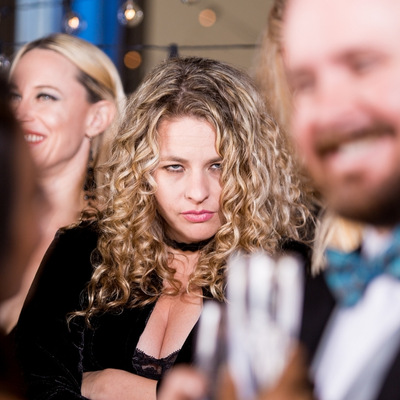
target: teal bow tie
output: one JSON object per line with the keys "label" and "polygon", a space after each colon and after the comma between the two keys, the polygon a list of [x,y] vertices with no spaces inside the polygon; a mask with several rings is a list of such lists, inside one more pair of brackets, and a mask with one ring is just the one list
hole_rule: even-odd
{"label": "teal bow tie", "polygon": [[376,277],[382,274],[388,274],[400,279],[400,227],[394,231],[392,243],[386,252],[378,256],[368,259],[363,258],[359,251],[348,253],[344,253],[329,249],[326,254],[328,262],[328,267],[325,273],[326,280],[328,285],[337,299],[340,305],[347,307],[355,305],[362,297],[365,290],[370,282]]}

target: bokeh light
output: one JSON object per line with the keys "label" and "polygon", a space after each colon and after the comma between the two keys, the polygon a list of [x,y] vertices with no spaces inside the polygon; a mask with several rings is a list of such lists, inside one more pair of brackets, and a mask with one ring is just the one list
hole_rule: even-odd
{"label": "bokeh light", "polygon": [[202,25],[204,27],[210,27],[214,25],[217,19],[217,17],[215,11],[211,9],[203,9],[199,14],[198,18],[200,25]]}
{"label": "bokeh light", "polygon": [[132,0],[128,0],[123,4],[118,11],[118,15],[117,16],[120,23],[128,27],[133,27],[139,25],[143,19],[144,14],[141,8]]}
{"label": "bokeh light", "polygon": [[135,51],[130,51],[126,53],[124,57],[124,65],[129,69],[135,69],[139,67],[140,66],[142,62],[142,58],[139,52]]}

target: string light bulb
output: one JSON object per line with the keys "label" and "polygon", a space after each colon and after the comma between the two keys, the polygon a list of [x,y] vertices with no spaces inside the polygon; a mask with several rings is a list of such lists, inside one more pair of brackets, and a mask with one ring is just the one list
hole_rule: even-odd
{"label": "string light bulb", "polygon": [[118,11],[118,19],[121,24],[129,27],[133,27],[139,25],[143,19],[144,14],[141,8],[132,0],[128,0],[122,4]]}
{"label": "string light bulb", "polygon": [[78,14],[73,11],[68,11],[65,15],[63,23],[64,31],[69,34],[78,33],[76,32],[80,31],[84,29],[84,24],[82,19]]}
{"label": "string light bulb", "polygon": [[8,72],[9,69],[11,64],[10,60],[4,55],[2,54],[0,54],[0,73],[4,73]]}

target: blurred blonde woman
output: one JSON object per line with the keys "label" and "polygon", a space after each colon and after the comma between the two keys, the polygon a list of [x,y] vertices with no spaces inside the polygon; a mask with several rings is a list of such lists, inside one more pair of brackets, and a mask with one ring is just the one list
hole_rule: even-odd
{"label": "blurred blonde woman", "polygon": [[[288,0],[275,0],[271,7],[266,26],[261,36],[260,47],[254,65],[254,76],[257,83],[271,112],[275,117],[283,132],[288,133],[292,104],[290,90],[287,83],[282,54],[284,50],[282,46],[282,30],[284,9]],[[316,226],[311,270],[315,274],[325,267],[326,262],[324,253],[327,247],[333,247],[344,252],[349,252],[358,248],[361,244],[362,232],[362,225],[338,216],[323,206],[323,199],[320,199],[319,194],[314,192],[307,176],[303,174],[302,178],[306,189],[306,196],[320,209],[319,216]]]}
{"label": "blurred blonde woman", "polygon": [[45,232],[31,259],[20,292],[0,307],[0,322],[9,332],[15,326],[23,303],[42,259],[57,230],[78,220],[82,209],[94,201],[92,190],[96,185],[96,180],[93,172],[102,158],[106,158],[107,144],[111,137],[113,124],[118,118],[124,105],[124,94],[122,84],[116,68],[108,56],[95,46],[79,38],[64,34],[57,34],[25,44],[16,54],[11,69],[9,78],[12,90],[11,102],[22,128],[24,136],[38,170],[39,181],[48,203],[45,219]]}
{"label": "blurred blonde woman", "polygon": [[[66,230],[57,237],[43,266],[35,295],[25,306],[20,318],[18,344],[31,398],[50,398],[49,393],[56,393],[64,399],[75,399],[82,395],[91,399],[155,399],[158,382],[176,363],[191,362],[193,354],[192,346],[204,297],[224,301],[226,262],[235,251],[247,253],[264,250],[270,254],[299,249],[306,240],[304,233],[312,218],[302,196],[302,187],[284,137],[273,119],[267,114],[262,100],[249,77],[238,69],[222,62],[194,57],[170,59],[154,68],[129,100],[124,119],[112,144],[112,153],[105,167],[105,187],[102,191],[104,208],[91,219],[74,228]],[[68,330],[67,314],[70,318]]]}

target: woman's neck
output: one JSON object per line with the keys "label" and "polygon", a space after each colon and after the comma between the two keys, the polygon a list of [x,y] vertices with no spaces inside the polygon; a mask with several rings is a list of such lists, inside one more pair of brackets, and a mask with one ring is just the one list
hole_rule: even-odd
{"label": "woman's neck", "polygon": [[65,164],[65,168],[51,171],[44,171],[39,174],[39,182],[44,192],[45,198],[48,204],[48,210],[47,215],[49,224],[57,228],[71,224],[77,220],[81,211],[87,204],[87,200],[85,199],[84,184],[87,171],[87,161],[85,162],[80,162],[75,165],[71,165],[71,163]]}
{"label": "woman's neck", "polygon": [[81,185],[69,185],[65,181],[61,186],[61,181],[59,186],[58,184],[49,186],[49,185],[43,187],[44,192],[47,203],[47,207],[46,218],[49,225],[58,228],[68,225],[76,221],[79,217],[82,210],[87,204],[84,191]]}
{"label": "woman's neck", "polygon": [[167,245],[171,248],[182,251],[183,252],[197,252],[204,248],[204,247],[212,241],[213,237],[200,241],[188,243],[181,242],[165,237],[164,240]]}
{"label": "woman's neck", "polygon": [[170,262],[170,266],[176,271],[174,275],[174,279],[180,281],[184,288],[188,284],[189,277],[195,269],[197,265],[200,253],[198,252],[184,252],[175,249],[171,249],[170,253],[172,253],[173,257]]}

